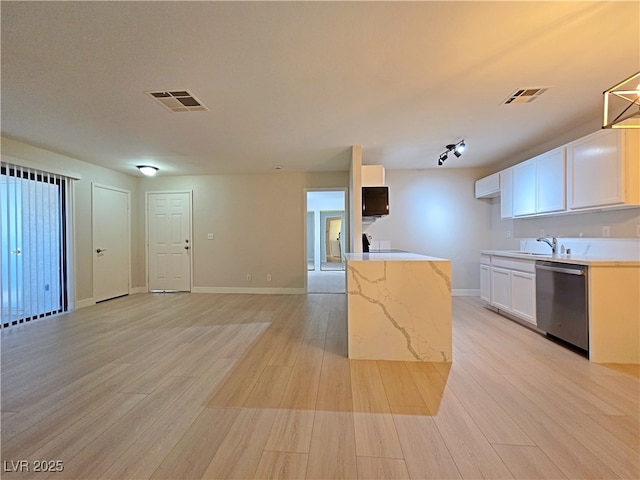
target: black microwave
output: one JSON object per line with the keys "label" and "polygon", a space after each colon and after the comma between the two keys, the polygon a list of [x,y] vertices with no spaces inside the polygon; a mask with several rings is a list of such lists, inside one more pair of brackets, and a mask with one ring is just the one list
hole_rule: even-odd
{"label": "black microwave", "polygon": [[378,186],[374,187],[362,187],[362,217],[377,217],[384,216],[389,214],[389,191],[387,186]]}

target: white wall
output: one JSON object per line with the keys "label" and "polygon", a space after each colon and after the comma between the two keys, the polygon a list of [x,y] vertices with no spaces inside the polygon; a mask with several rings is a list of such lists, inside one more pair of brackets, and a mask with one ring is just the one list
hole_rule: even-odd
{"label": "white wall", "polygon": [[640,223],[640,208],[630,208],[602,211],[598,211],[516,219],[500,219],[500,203],[499,198],[490,199],[491,211],[491,241],[487,249],[518,249],[521,239],[540,237],[543,230],[546,235],[571,238],[602,238],[602,227],[608,226],[610,231],[610,238],[625,239],[637,239],[637,230]]}
{"label": "white wall", "polygon": [[390,248],[450,259],[452,263],[452,290],[458,294],[473,293],[479,288],[479,251],[491,243],[491,204],[474,199],[475,180],[486,174],[486,169],[430,169],[426,170],[386,170],[386,183],[389,187],[390,214],[365,227],[365,233],[372,235],[374,241],[390,241]]}
{"label": "white wall", "polygon": [[73,208],[74,212],[73,237],[76,264],[75,268],[74,295],[76,304],[91,303],[93,296],[93,265],[91,184],[96,183],[130,191],[132,204],[131,215],[131,238],[132,288],[143,287],[145,283],[143,270],[144,256],[140,258],[138,245],[141,240],[135,227],[139,221],[138,210],[133,206],[138,192],[138,178],[93,165],[76,159],[39,148],[4,137],[1,137],[2,154],[36,163],[42,166],[44,171],[48,167],[71,171],[81,175],[83,179],[74,181],[74,197]]}
{"label": "white wall", "polygon": [[[349,176],[347,171],[323,173],[280,173],[253,175],[213,175],[141,178],[138,200],[138,210],[144,211],[145,191],[162,191],[193,190],[193,235],[192,243],[194,291],[247,291],[251,289],[258,291],[304,291],[306,274],[305,246],[306,242],[305,219],[307,214],[304,208],[306,188],[347,188]],[[144,219],[139,224],[138,236],[144,239]],[[207,240],[207,233],[214,233],[214,240]],[[267,283],[266,274],[271,274],[272,281]],[[247,273],[252,275],[251,283],[246,280]]]}
{"label": "white wall", "polygon": [[[74,244],[76,264],[75,291],[75,303],[90,304],[93,297],[93,261],[91,195],[91,182],[131,191],[132,289],[146,289],[145,191],[193,190],[193,224],[194,286],[205,290],[219,288],[239,289],[246,288],[296,289],[304,291],[306,272],[306,261],[304,254],[305,188],[348,188],[349,172],[235,175],[187,176],[148,178],[120,173],[10,139],[2,136],[2,154],[41,164],[45,170],[47,166],[79,173],[83,178],[74,183]],[[246,273],[254,275],[251,284],[246,281]],[[209,232],[216,234],[213,241],[206,240]],[[272,273],[272,282],[266,282],[266,273]]]}

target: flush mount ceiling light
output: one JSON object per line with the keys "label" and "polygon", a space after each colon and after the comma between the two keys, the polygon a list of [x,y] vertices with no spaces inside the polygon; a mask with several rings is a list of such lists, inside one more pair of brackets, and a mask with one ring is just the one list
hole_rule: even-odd
{"label": "flush mount ceiling light", "polygon": [[144,165],[139,165],[137,167],[141,173],[145,175],[146,176],[153,176],[157,173],[158,169],[157,167]]}
{"label": "flush mount ceiling light", "polygon": [[603,92],[604,98],[604,105],[603,128],[640,128],[640,71],[623,81]]}
{"label": "flush mount ceiling light", "polygon": [[462,155],[466,148],[465,140],[461,140],[461,141],[455,144],[450,144],[446,145],[446,151],[439,156],[438,165],[442,166],[444,162],[448,159],[448,155],[451,151],[458,159]]}

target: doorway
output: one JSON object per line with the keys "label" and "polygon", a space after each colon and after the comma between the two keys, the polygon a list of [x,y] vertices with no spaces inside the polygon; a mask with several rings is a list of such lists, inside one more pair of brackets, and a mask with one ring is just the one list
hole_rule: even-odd
{"label": "doorway", "polygon": [[191,264],[192,260],[191,223],[191,192],[148,192],[147,196],[148,280],[148,290],[152,292],[191,292]]}
{"label": "doorway", "polygon": [[321,248],[320,255],[320,270],[325,271],[341,271],[345,270],[345,265],[344,258],[342,254],[344,250],[343,234],[344,216],[344,211],[328,211],[320,210],[320,225],[323,227],[321,232],[320,243]]}
{"label": "doorway", "polygon": [[306,194],[307,217],[306,224],[307,284],[307,293],[344,293],[346,289],[346,277],[344,256],[345,248],[347,244],[346,232],[347,228],[345,208],[346,202],[346,189],[335,189],[331,190],[309,190]]}

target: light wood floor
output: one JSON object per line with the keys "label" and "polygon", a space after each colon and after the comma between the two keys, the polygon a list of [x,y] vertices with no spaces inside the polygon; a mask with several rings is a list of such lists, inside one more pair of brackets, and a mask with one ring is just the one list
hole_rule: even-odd
{"label": "light wood floor", "polygon": [[[517,478],[640,479],[639,380],[638,367],[597,365],[482,307],[476,298],[454,298],[454,360],[451,365],[377,361],[349,361],[346,357],[346,299],[344,295],[263,295],[149,294],[121,298],[55,318],[2,331],[2,449],[3,471],[26,459],[31,472],[4,472],[2,478],[67,479],[335,478],[392,479]],[[63,461],[63,473],[34,473],[35,460]]]}

